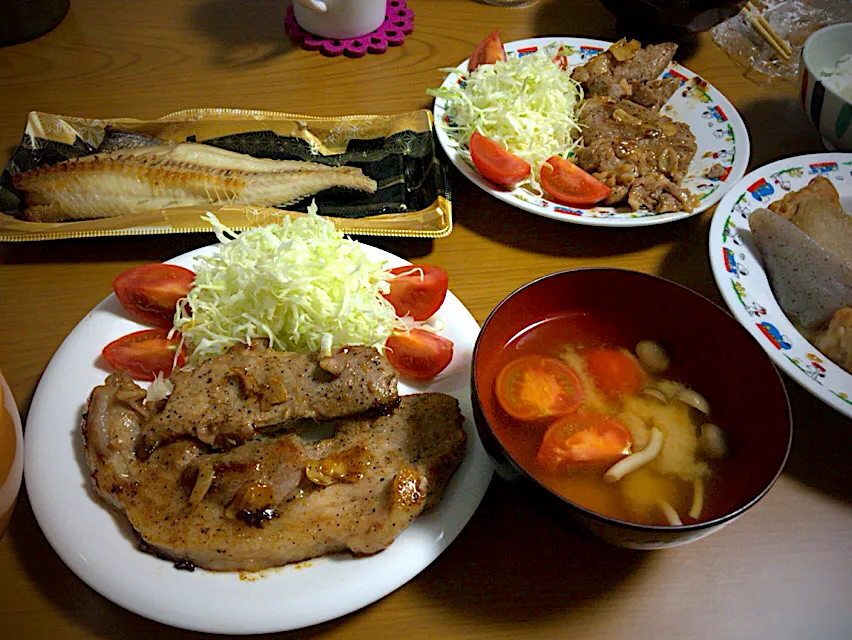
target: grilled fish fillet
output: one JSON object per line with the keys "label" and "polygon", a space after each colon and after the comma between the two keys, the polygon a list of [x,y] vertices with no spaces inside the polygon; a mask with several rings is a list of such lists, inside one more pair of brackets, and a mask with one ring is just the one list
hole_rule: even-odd
{"label": "grilled fish fillet", "polygon": [[398,376],[385,357],[372,347],[353,346],[337,349],[327,358],[314,353],[288,353],[269,348],[258,340],[250,347],[237,345],[221,356],[206,361],[191,370],[175,372],[171,378],[174,388],[163,408],[146,422],[140,452],[145,456],[162,443],[189,436],[219,448],[228,448],[251,438],[267,427],[305,418],[324,420],[353,415],[369,410],[380,410],[398,402]]}
{"label": "grilled fish fillet", "polygon": [[158,448],[147,460],[135,455],[149,409],[140,402],[145,393],[123,372],[116,372],[92,392],[83,426],[87,462],[98,494],[117,511],[124,514],[141,539],[143,549],[176,562],[178,567],[253,571],[347,550],[358,555],[373,554],[387,547],[425,509],[440,499],[448,482],[463,458],[466,438],[457,400],[439,393],[404,396],[392,412],[381,416],[348,418],[334,423],[334,436],[305,442],[295,433],[252,440],[226,452],[211,452],[198,440],[182,439]]}
{"label": "grilled fish fillet", "polygon": [[13,185],[24,193],[27,208],[23,216],[30,221],[43,222],[104,218],[158,210],[173,207],[219,205],[284,206],[329,188],[340,187],[374,193],[378,184],[356,167],[327,165],[310,162],[262,159],[199,143],[164,143],[155,145],[87,155],[20,173],[13,177]]}

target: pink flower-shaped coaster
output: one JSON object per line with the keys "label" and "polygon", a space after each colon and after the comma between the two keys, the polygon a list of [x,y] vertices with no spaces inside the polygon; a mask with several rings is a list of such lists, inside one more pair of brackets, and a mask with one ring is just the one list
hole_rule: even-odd
{"label": "pink flower-shaped coaster", "polygon": [[374,32],[357,38],[345,39],[334,39],[317,36],[302,29],[295,19],[292,5],[288,5],[285,20],[285,30],[292,40],[307,50],[319,50],[323,55],[330,56],[345,55],[351,57],[362,57],[368,53],[375,54],[384,53],[388,47],[401,45],[407,35],[413,32],[414,12],[407,8],[406,0],[388,0],[385,21]]}

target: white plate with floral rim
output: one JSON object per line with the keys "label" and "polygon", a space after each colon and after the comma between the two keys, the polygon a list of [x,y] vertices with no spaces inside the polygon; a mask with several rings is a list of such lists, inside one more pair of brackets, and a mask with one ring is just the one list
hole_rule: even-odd
{"label": "white plate with floral rim", "polygon": [[[748,165],[750,150],[748,133],[740,116],[733,106],[718,90],[694,73],[672,61],[664,75],[677,77],[682,84],[663,108],[665,115],[688,124],[695,136],[698,149],[683,185],[699,196],[700,205],[692,212],[683,211],[659,214],[646,210],[632,211],[628,209],[602,206],[581,209],[559,204],[523,188],[506,191],[499,189],[479,174],[465,153],[460,153],[461,145],[452,136],[452,123],[444,99],[436,98],[434,106],[437,139],[454,165],[472,182],[496,198],[525,211],[553,219],[581,224],[614,227],[630,227],[654,225],[675,221],[700,213],[718,202],[732,184],[744,175]],[[569,37],[548,37],[521,40],[504,44],[508,55],[524,55],[556,42],[573,50],[567,59],[571,67],[579,66],[613,44],[607,41]],[[457,66],[459,71],[450,73],[441,85],[447,86],[464,81],[468,60]],[[707,172],[716,163],[725,170],[721,178],[713,179],[707,177]]]}
{"label": "white plate with floral rim", "polygon": [[711,222],[709,244],[709,254],[713,275],[725,301],[735,317],[753,334],[778,367],[811,393],[846,416],[852,417],[852,375],[831,361],[799,332],[777,303],[749,229],[748,218],[752,211],[782,198],[785,194],[805,187],[817,174],[828,178],[837,188],[845,212],[852,212],[852,154],[822,153],[794,157],[771,163],[750,173],[734,184],[718,205]]}
{"label": "white plate with floral rim", "polygon": [[[335,619],[371,604],[408,582],[435,560],[459,534],[476,509],[490,481],[493,468],[480,443],[474,426],[469,388],[471,355],[480,328],[471,314],[450,291],[438,313],[445,326],[440,332],[454,342],[453,361],[435,379],[422,383],[400,379],[399,394],[439,391],[455,396],[461,405],[467,439],[465,458],[453,476],[441,501],[417,518],[388,548],[372,556],[356,557],[341,553],[254,573],[177,570],[171,562],[140,551],[126,518],[114,516],[93,490],[85,460],[80,424],[89,394],[111,371],[99,353],[108,342],[143,327],[126,316],[113,293],[87,314],[62,343],[41,378],[27,420],[24,463],[27,491],[35,516],[49,543],[74,573],[101,595],[137,614],[174,627],[217,634],[255,634],[293,630]],[[404,259],[364,244],[368,259],[385,262],[388,268],[408,264]],[[215,246],[198,249],[168,261],[192,269],[195,256],[211,254]]]}

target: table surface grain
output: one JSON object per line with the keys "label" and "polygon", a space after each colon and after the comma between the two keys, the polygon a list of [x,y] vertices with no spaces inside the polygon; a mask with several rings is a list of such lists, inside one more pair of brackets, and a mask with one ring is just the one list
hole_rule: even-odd
{"label": "table surface grain", "polygon": [[[785,378],[795,419],[794,446],[785,472],[770,493],[740,520],[704,541],[667,551],[635,552],[604,546],[528,504],[511,485],[495,477],[478,511],[453,544],[429,567],[403,587],[369,607],[339,619],[280,637],[365,638],[852,638],[852,476],[847,453],[852,447],[852,423]],[[286,1],[192,0],[113,2],[73,0],[69,14],[56,30],[32,42],[0,49],[0,155],[4,163],[20,140],[28,110],[80,116],[151,118],[190,107],[234,107],[323,115],[397,112],[431,106],[425,90],[442,82],[440,68],[455,65],[491,30],[498,27],[505,41],[547,35],[617,39],[614,20],[595,0],[541,1],[524,8],[500,8],[470,0],[408,0],[416,15],[415,29],[402,46],[358,59],[325,57],[293,45],[283,30]],[[723,304],[709,269],[707,246],[710,212],[670,224],[624,231],[572,225],[524,213],[489,197],[450,167],[455,227],[450,237],[436,240],[363,239],[399,255],[440,265],[448,271],[452,289],[480,323],[505,294],[540,275],[575,266],[620,266],[669,277]],[[66,335],[110,290],[111,280],[127,267],[171,257],[213,241],[209,233],[0,244],[0,365],[25,418],[41,374]],[[88,639],[201,638],[205,635],[169,628],[126,611],[96,593],[69,571],[45,540],[22,489],[9,529],[0,543],[0,638],[84,640]],[[799,105],[794,84],[757,85],[703,33],[679,51],[678,60],[721,90],[742,114],[752,139],[751,169],[783,157],[822,150]]]}

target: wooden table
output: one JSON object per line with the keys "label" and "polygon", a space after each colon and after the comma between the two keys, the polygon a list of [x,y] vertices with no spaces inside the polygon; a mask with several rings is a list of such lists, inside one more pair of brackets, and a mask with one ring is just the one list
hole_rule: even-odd
{"label": "wooden table", "polygon": [[[852,447],[852,424],[787,379],[796,425],[795,442],[786,472],[766,498],[735,524],[696,544],[662,552],[632,552],[604,546],[536,510],[503,481],[495,478],[473,519],[444,554],[411,582],[368,608],[289,637],[364,638],[391,637],[432,638],[852,638],[852,469],[846,452]],[[188,107],[225,106],[330,115],[395,112],[431,106],[424,90],[441,82],[440,68],[458,63],[494,27],[507,40],[553,34],[615,39],[614,20],[594,0],[544,1],[523,9],[496,8],[470,0],[409,0],[417,27],[401,47],[359,59],[329,58],[293,46],[283,30],[284,0],[139,0],[119,3],[73,0],[70,14],[56,30],[35,41],[0,50],[0,155],[4,162],[19,140],[28,110],[84,116],[151,118]],[[481,322],[498,301],[516,287],[540,275],[569,267],[615,265],[665,275],[722,303],[709,269],[706,246],[711,211],[673,224],[627,231],[570,225],[523,213],[487,196],[450,167],[456,230],[441,240],[364,239],[397,254],[442,265],[449,272],[452,290]],[[211,242],[212,236],[203,234],[0,244],[0,364],[25,417],[37,383],[55,349],[85,313],[109,293],[113,277],[130,266],[168,258]],[[9,529],[0,544],[0,638],[116,639],[205,637],[160,625],[122,610],[89,588],[65,567],[44,539],[23,491]],[[724,92],[744,117],[752,138],[751,169],[786,156],[821,150],[799,106],[793,85],[761,86],[748,81],[705,32],[678,59]]]}

